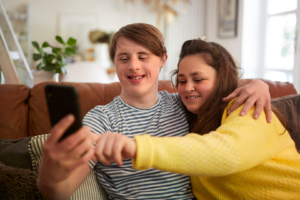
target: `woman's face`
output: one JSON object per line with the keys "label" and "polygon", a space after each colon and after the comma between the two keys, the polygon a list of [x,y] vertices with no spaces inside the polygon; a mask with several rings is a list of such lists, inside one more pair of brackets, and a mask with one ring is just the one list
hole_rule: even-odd
{"label": "woman's face", "polygon": [[182,59],[179,65],[178,78],[178,91],[180,96],[183,103],[190,112],[196,114],[207,98],[212,92],[214,88],[216,80],[217,73],[215,69],[207,64],[203,58],[198,55],[190,55],[192,56],[187,56]]}

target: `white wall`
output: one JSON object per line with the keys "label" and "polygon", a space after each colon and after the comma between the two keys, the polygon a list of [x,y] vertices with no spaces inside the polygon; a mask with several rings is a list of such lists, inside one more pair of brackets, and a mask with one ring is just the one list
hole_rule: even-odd
{"label": "white wall", "polygon": [[264,51],[264,38],[261,33],[265,31],[266,21],[261,19],[265,19],[263,10],[264,10],[263,6],[266,4],[262,4],[261,0],[244,0],[244,9],[243,24],[246,24],[243,27],[242,50],[242,65],[244,72],[244,78],[263,78],[263,69],[262,67]]}
{"label": "white wall", "polygon": [[222,38],[218,37],[218,0],[206,0],[206,6],[205,13],[206,11],[205,17],[206,15],[205,30],[205,35],[208,41],[212,42],[216,42],[222,45],[223,46],[231,53],[235,60],[238,65],[239,67],[241,63],[241,56],[242,58],[241,52],[242,48],[243,22],[243,0],[238,0],[238,15],[237,32],[237,36],[233,38]]}
{"label": "white wall", "polygon": [[192,0],[190,5],[187,8],[187,13],[182,13],[184,8],[180,7],[178,9],[182,14],[170,24],[166,31],[168,33],[164,33],[166,38],[166,43],[169,57],[166,65],[164,70],[165,72],[163,79],[169,80],[171,71],[177,68],[177,64],[182,44],[187,40],[194,39],[200,37],[204,35],[205,13],[204,14],[205,6],[205,0]]}
{"label": "white wall", "polygon": [[155,16],[147,7],[138,2],[136,4],[126,3],[122,0],[51,0],[2,0],[6,10],[14,10],[25,4],[30,4],[31,35],[33,40],[40,42],[47,41],[51,43],[55,43],[55,35],[59,34],[59,16],[62,14],[93,14],[97,16],[98,24],[98,28],[107,31],[115,31],[126,24],[138,22],[146,22],[155,25],[156,21]]}
{"label": "white wall", "polygon": [[[142,22],[151,24],[157,27],[157,15],[150,11],[149,7],[147,7],[140,1],[136,1],[136,4],[127,3],[123,0],[2,0],[5,9],[10,11],[18,9],[20,6],[28,4],[30,5],[31,34],[31,40],[41,43],[47,41],[53,45],[57,44],[55,40],[55,35],[60,34],[59,26],[60,14],[93,14],[97,16],[98,26],[97,28],[107,31],[116,31],[123,26],[131,23]],[[169,72],[176,68],[181,45],[185,40],[199,37],[204,35],[204,12],[205,0],[191,0],[191,4],[187,8],[186,14],[185,15],[183,7],[176,8],[180,14],[178,18],[175,18],[167,29],[162,28],[162,31],[165,35],[169,58],[164,69],[162,71],[160,79],[169,79]]]}

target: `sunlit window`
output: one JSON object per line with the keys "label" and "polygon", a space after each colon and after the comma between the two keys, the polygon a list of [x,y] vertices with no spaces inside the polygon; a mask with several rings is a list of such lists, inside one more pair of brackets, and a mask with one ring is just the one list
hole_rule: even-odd
{"label": "sunlit window", "polygon": [[296,10],[297,8],[297,0],[269,0],[268,3],[268,13],[271,14],[275,14],[289,11]]}
{"label": "sunlit window", "polygon": [[296,34],[297,20],[297,15],[296,11],[297,7],[297,0],[268,0],[268,13],[265,42],[265,48],[264,71],[264,78],[271,80],[289,82],[293,83],[293,71],[295,63]]}
{"label": "sunlit window", "polygon": [[279,69],[292,70],[294,66],[295,43],[296,23],[296,14],[289,14],[287,15],[273,16],[269,18],[267,25],[266,49],[266,55],[265,64],[266,68],[275,69]]}

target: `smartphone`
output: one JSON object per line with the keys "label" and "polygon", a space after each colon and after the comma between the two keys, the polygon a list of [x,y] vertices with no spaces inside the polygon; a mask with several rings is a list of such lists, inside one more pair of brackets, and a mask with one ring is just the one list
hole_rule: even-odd
{"label": "smartphone", "polygon": [[51,84],[47,84],[45,87],[45,93],[49,112],[51,124],[52,127],[56,124],[64,117],[69,114],[73,114],[75,118],[75,120],[73,124],[69,127],[60,139],[59,141],[60,141],[72,134],[82,127],[82,124],[81,115],[78,96],[76,88],[72,86],[67,86]]}

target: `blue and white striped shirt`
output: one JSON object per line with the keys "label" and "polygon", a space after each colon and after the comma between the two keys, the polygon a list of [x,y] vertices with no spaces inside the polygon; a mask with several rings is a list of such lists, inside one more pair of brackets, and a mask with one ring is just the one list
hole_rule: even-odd
{"label": "blue and white striped shirt", "polygon": [[[152,108],[146,109],[139,109],[124,103],[118,95],[112,102],[104,106],[97,106],[86,114],[83,121],[83,125],[92,127],[92,132],[98,133],[111,132],[117,132],[133,138],[134,136],[146,133],[155,136],[183,136],[187,134],[189,129],[185,113],[184,112],[178,94],[169,94],[166,90],[159,93],[159,100]],[[119,167],[113,162],[110,167],[101,163],[90,161],[89,164],[91,168],[95,167],[97,172],[97,178],[101,185],[106,191],[110,199],[192,199],[193,195],[190,183],[190,179],[188,176],[161,171],[152,168],[148,170],[138,171],[132,168],[132,163],[131,159],[123,160],[123,166]]]}

